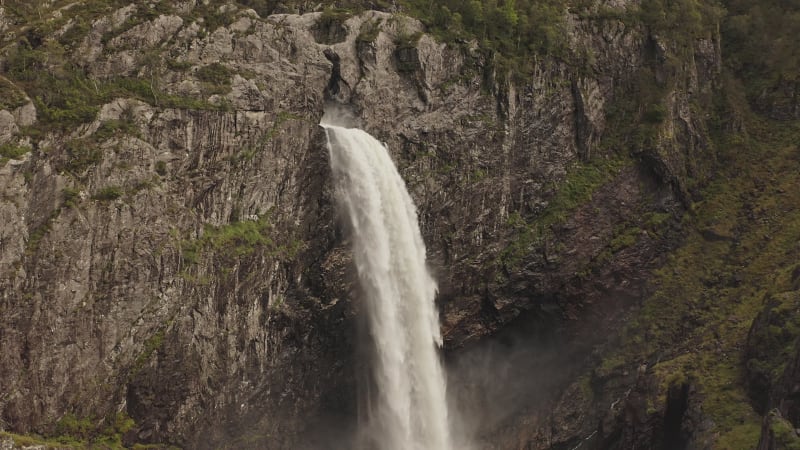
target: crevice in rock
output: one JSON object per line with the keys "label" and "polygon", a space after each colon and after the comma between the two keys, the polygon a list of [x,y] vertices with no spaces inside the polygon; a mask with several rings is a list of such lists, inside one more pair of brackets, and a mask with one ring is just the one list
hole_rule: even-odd
{"label": "crevice in rock", "polygon": [[340,17],[334,14],[329,14],[323,13],[311,30],[315,41],[322,44],[334,44],[344,42],[347,37],[348,31],[343,22],[344,17]]}
{"label": "crevice in rock", "polygon": [[332,63],[331,74],[328,83],[324,91],[324,97],[326,102],[332,102],[344,104],[349,103],[351,90],[350,85],[341,77],[341,57],[333,50],[330,48],[324,50],[323,55]]}
{"label": "crevice in rock", "polygon": [[666,450],[684,450],[687,446],[688,440],[683,430],[683,423],[688,408],[690,387],[689,383],[671,384],[668,390],[666,404],[666,409],[664,415],[664,426],[663,430],[664,434],[663,448]]}
{"label": "crevice in rock", "polygon": [[579,158],[584,161],[588,161],[591,156],[589,146],[589,142],[592,132],[590,123],[586,113],[583,97],[579,87],[577,81],[573,80],[571,84],[571,89],[575,106],[574,114],[575,140]]}

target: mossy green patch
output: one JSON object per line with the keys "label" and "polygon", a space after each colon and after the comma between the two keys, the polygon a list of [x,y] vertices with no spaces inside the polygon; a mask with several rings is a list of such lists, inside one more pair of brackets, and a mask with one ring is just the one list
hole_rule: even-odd
{"label": "mossy green patch", "polygon": [[537,216],[527,219],[516,212],[510,213],[506,224],[512,231],[513,237],[504,250],[500,254],[500,260],[505,267],[509,268],[518,265],[522,259],[533,247],[541,244],[542,240],[552,235],[554,227],[564,223],[572,212],[589,201],[596,190],[611,180],[624,168],[633,164],[633,160],[625,156],[617,156],[613,158],[596,158],[586,163],[582,162],[577,162],[569,169],[566,177],[557,187],[546,208]]}
{"label": "mossy green patch", "polygon": [[91,29],[91,22],[84,17],[75,17],[69,25],[65,32],[58,38],[58,42],[67,49],[73,49],[77,47],[83,39],[87,36]]}
{"label": "mossy green patch", "polygon": [[255,220],[249,220],[239,221],[218,227],[206,225],[201,236],[196,239],[184,240],[181,245],[181,251],[184,260],[190,263],[195,263],[204,253],[227,259],[246,257],[259,250],[275,256],[293,257],[301,248],[303,244],[299,241],[293,241],[285,243],[276,243],[271,238],[273,226],[268,213]]}
{"label": "mossy green patch", "polygon": [[[747,136],[720,135],[718,145],[726,163],[683,219],[684,242],[655,273],[652,285],[654,292],[633,315],[622,333],[621,351],[608,357],[615,361],[621,358],[631,365],[642,360],[651,361],[651,371],[660,382],[658,391],[650,394],[662,405],[669,378],[680,376],[691,380],[701,394],[703,411],[715,424],[714,433],[720,448],[753,448],[757,444],[761,418],[754,410],[744,385],[745,365],[741,355],[752,321],[763,308],[765,298],[793,298],[790,273],[795,266],[800,236],[800,192],[791,186],[800,186],[800,160],[796,156],[800,139],[800,124],[778,124],[750,116]],[[781,341],[774,348],[775,361],[785,361],[794,338],[799,326],[793,322],[777,329],[767,327],[765,339]],[[776,305],[776,314],[784,308],[796,308],[795,301],[788,301]],[[763,361],[773,375],[781,371],[780,364]]]}
{"label": "mossy green patch", "polygon": [[67,207],[75,206],[79,199],[80,192],[78,189],[66,187],[62,191],[62,195],[64,202],[64,206]]}
{"label": "mossy green patch", "polygon": [[97,142],[103,142],[115,136],[123,135],[127,135],[139,137],[140,135],[139,129],[134,120],[130,115],[116,119],[108,120],[102,123],[98,129],[93,133],[92,138]]}
{"label": "mossy green patch", "polygon": [[23,435],[2,431],[0,431],[0,437],[7,437],[11,439],[15,445],[21,448],[38,446],[48,450],[77,449],[83,449],[87,447],[84,444],[70,439],[45,438],[37,435]]}
{"label": "mossy green patch", "polygon": [[167,163],[164,161],[157,161],[155,165],[155,170],[158,175],[162,176],[166,176],[167,174]]}
{"label": "mossy green patch", "polygon": [[25,251],[26,255],[33,255],[38,251],[41,241],[51,229],[53,222],[57,219],[61,212],[61,208],[59,207],[54,210],[39,226],[30,231],[26,245],[26,249]]}
{"label": "mossy green patch", "polygon": [[[49,450],[69,449],[74,450],[95,449],[122,450],[126,448],[122,443],[122,435],[136,426],[135,422],[125,413],[119,413],[105,418],[85,417],[79,417],[71,413],[67,413],[58,420],[55,425],[57,435],[46,437],[35,435],[22,435],[0,431],[0,437],[10,437],[16,446],[20,447],[39,446]],[[158,446],[152,448],[167,448],[164,446]]]}
{"label": "mossy green patch", "polygon": [[115,200],[119,198],[124,194],[124,190],[118,186],[109,186],[100,189],[92,195],[92,200],[105,201],[110,201]]}
{"label": "mossy green patch", "polygon": [[228,159],[233,163],[245,162],[252,160],[258,152],[262,151],[267,144],[281,131],[283,124],[290,120],[302,120],[302,117],[292,113],[284,111],[280,111],[276,116],[271,127],[253,143],[247,145],[238,153]]}
{"label": "mossy green patch", "polygon": [[796,313],[800,307],[800,290],[775,294],[767,294],[765,301],[765,305],[754,321],[748,336],[748,343],[745,363],[747,371],[749,390],[755,406],[759,412],[765,413],[769,403],[770,390],[778,384],[787,364],[795,354],[795,344],[800,335],[800,318]]}
{"label": "mossy green patch", "polygon": [[0,77],[0,109],[13,110],[27,103],[27,100],[23,92],[7,79]]}
{"label": "mossy green patch", "polygon": [[103,152],[98,143],[92,139],[80,138],[67,141],[65,145],[65,153],[61,162],[55,166],[60,171],[65,171],[78,176],[82,175],[88,168],[102,161],[103,157]]}
{"label": "mossy green patch", "polygon": [[375,20],[365,21],[360,28],[359,33],[356,39],[357,42],[366,43],[370,43],[374,42],[377,38],[381,30],[382,19]]}
{"label": "mossy green patch", "polygon": [[10,159],[18,159],[22,156],[30,152],[31,148],[24,145],[20,145],[12,143],[7,143],[0,145],[0,168],[7,161]]}
{"label": "mossy green patch", "polygon": [[146,22],[152,21],[161,15],[168,15],[174,13],[174,8],[170,1],[158,0],[145,5],[138,5],[126,21],[112,31],[105,34],[101,37],[101,42],[106,45],[115,38]]}
{"label": "mossy green patch", "polygon": [[161,348],[164,342],[165,330],[161,329],[156,332],[145,341],[143,350],[136,358],[130,375],[133,376],[138,373],[151,358],[153,354]]}
{"label": "mossy green patch", "polygon": [[[184,109],[226,109],[227,105],[209,103],[206,99],[183,96],[165,92],[160,88],[157,78],[120,77],[104,79],[91,79],[83,68],[73,65],[65,55],[63,47],[54,40],[41,47],[33,48],[24,43],[18,45],[10,54],[7,60],[8,76],[33,99],[38,111],[40,128],[62,130],[70,129],[94,119],[102,105],[116,98],[135,98],[155,106]],[[205,83],[210,87],[205,94],[223,93],[229,91],[229,80],[226,86],[224,66],[212,65],[201,71],[202,75],[221,84],[221,88],[215,83]],[[157,61],[151,67],[151,71],[160,68],[162,56],[156,55]]]}
{"label": "mossy green patch", "polygon": [[[756,103],[779,104],[781,99],[797,105],[796,94],[797,84],[800,80],[800,54],[797,50],[796,37],[800,31],[800,4],[786,0],[764,0],[757,2],[745,0],[725,0],[725,6],[728,10],[728,14],[721,23],[723,52],[727,63],[743,81],[744,90],[749,100]],[[793,86],[794,89],[781,90],[780,86]]]}
{"label": "mossy green patch", "polygon": [[324,30],[334,26],[342,26],[346,20],[353,16],[355,11],[351,8],[337,8],[329,7],[324,9],[322,13],[317,20],[316,25]]}
{"label": "mossy green patch", "polygon": [[226,5],[222,5],[218,2],[209,2],[207,3],[198,3],[185,18],[186,19],[200,23],[202,25],[204,33],[212,33],[221,27],[226,27],[232,24],[235,19],[236,9],[230,9]]}
{"label": "mossy green patch", "polygon": [[233,71],[220,63],[213,63],[199,68],[196,73],[197,78],[207,84],[207,91],[213,91],[213,93],[225,93],[230,91],[231,79]]}
{"label": "mossy green patch", "polygon": [[800,450],[800,438],[791,423],[774,412],[771,412],[769,416],[770,424],[769,428],[774,438],[774,448],[784,450]]}

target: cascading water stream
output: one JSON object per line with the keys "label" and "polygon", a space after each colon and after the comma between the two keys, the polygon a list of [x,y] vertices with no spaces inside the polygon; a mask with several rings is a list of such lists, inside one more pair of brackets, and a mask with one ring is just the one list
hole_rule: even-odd
{"label": "cascading water stream", "polygon": [[416,209],[385,147],[363,130],[336,126],[323,119],[322,126],[326,129],[337,202],[352,226],[353,253],[360,284],[364,294],[371,336],[375,346],[375,360],[372,373],[378,393],[373,395],[369,416],[365,425],[374,442],[383,450],[448,450],[452,448],[448,420],[444,376],[438,354],[441,339],[438,316],[434,303],[436,284],[426,268],[426,251],[418,225]]}

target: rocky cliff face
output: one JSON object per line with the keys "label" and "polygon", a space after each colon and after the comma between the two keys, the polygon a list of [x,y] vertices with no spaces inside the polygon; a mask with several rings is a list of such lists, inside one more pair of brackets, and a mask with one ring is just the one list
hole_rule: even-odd
{"label": "rocky cliff face", "polygon": [[[326,183],[328,170],[323,135],[317,127],[329,66],[306,28],[284,26],[280,17],[269,23],[242,13],[228,28],[220,28],[200,39],[198,24],[184,24],[179,16],[161,16],[127,30],[105,43],[100,40],[137,11],[132,5],[95,21],[76,49],[91,79],[147,75],[152,68],[138,63],[145,52],[181,51],[174,59],[196,69],[214,63],[231,71],[247,71],[251,79],[229,74],[229,93],[210,101],[226,102],[224,108],[170,108],[121,97],[103,105],[93,122],[65,131],[46,134],[29,153],[3,167],[3,228],[2,420],[16,430],[48,432],[67,413],[100,419],[124,412],[138,422],[131,440],[169,442],[196,448],[254,433],[278,444],[291,441],[326,401],[348,408],[349,397],[336,398],[329,386],[341,386],[351,373],[350,307],[336,250],[338,241]],[[161,72],[158,81],[165,91],[188,96],[202,88],[192,73]],[[302,56],[297,65],[289,61],[293,45]],[[242,429],[264,419],[257,432],[247,433]],[[302,18],[310,29],[314,17]]]}
{"label": "rocky cliff face", "polygon": [[[541,448],[568,444],[594,432],[596,415],[575,416],[581,394],[574,385],[558,400],[570,377],[618,319],[627,299],[640,298],[647,272],[670,244],[670,234],[659,231],[691,201],[694,187],[708,178],[712,152],[700,106],[709,102],[720,72],[719,36],[710,36],[686,50],[621,18],[636,3],[614,2],[595,6],[596,16],[567,15],[569,45],[593,56],[581,62],[542,57],[522,79],[498,72],[492,58],[472,43],[441,44],[409,17],[372,11],[333,20],[321,13],[259,17],[252,11],[184,2],[161,14],[149,14],[134,3],[81,22],[69,7],[50,11],[48,34],[38,35],[4,12],[0,24],[15,40],[4,48],[5,88],[19,98],[0,112],[0,142],[18,151],[0,168],[0,292],[0,427],[23,433],[58,434],[68,417],[88,420],[92,429],[105,429],[114,417],[131,416],[136,426],[120,428],[124,442],[160,442],[205,449],[225,443],[235,448],[317,448],[348,436],[356,416],[356,326],[359,303],[349,283],[349,255],[332,206],[324,135],[317,125],[327,98],[349,106],[365,129],[387,143],[417,203],[433,269],[439,281],[446,344],[455,366],[469,360],[467,350],[513,321],[558,336],[563,353],[541,359],[567,375],[547,386],[553,391],[504,415],[525,419],[489,422],[478,432],[492,436],[497,448]],[[61,126],[55,112],[70,108],[30,96],[25,64],[77,85],[78,92],[106,92],[84,124]],[[469,373],[453,377],[464,398],[474,398],[484,386]],[[61,58],[24,59],[22,52],[51,51],[57,44],[68,51]],[[645,121],[647,135],[636,141],[625,137],[631,123]],[[650,106],[631,101],[636,94],[653,97]],[[83,77],[62,76],[66,66],[79,71]]]}

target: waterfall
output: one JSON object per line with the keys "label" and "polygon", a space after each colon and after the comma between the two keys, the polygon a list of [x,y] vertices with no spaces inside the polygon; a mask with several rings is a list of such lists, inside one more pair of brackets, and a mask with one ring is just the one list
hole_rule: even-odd
{"label": "waterfall", "polygon": [[386,148],[369,134],[359,129],[336,126],[324,118],[322,125],[326,130],[336,197],[341,210],[348,219],[352,234],[353,256],[364,298],[375,356],[372,375],[377,392],[372,394],[369,415],[364,425],[374,445],[384,450],[451,450],[444,376],[438,354],[441,338],[438,316],[434,303],[436,284],[426,267],[426,249],[419,229],[416,208]]}

